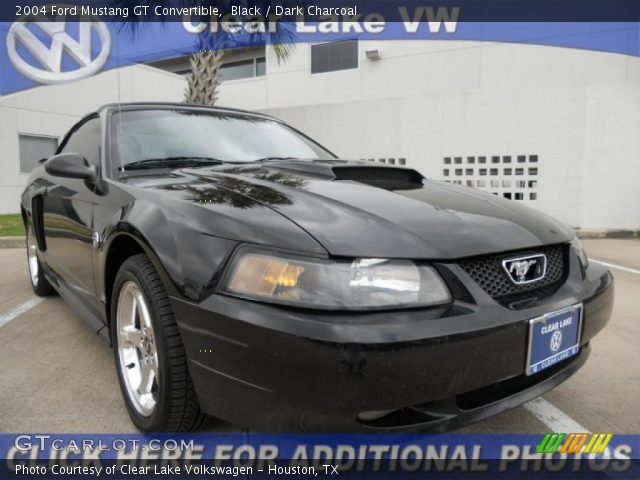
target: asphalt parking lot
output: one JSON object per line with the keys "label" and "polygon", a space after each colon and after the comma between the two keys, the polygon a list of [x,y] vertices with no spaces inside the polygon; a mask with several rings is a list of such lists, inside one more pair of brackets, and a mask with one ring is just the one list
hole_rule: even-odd
{"label": "asphalt parking lot", "polygon": [[[25,254],[22,249],[0,249],[0,263],[2,270],[0,281],[0,432],[135,432],[124,407],[118,387],[112,349],[99,337],[57,297],[40,300],[34,297],[29,284]],[[538,433],[552,430],[565,432],[578,431],[632,433],[640,432],[640,416],[637,409],[640,396],[640,268],[640,240],[584,240],[584,244],[591,259],[608,263],[616,280],[616,297],[612,320],[608,326],[592,343],[592,354],[586,365],[568,381],[543,397],[526,405],[458,431],[462,433]],[[237,427],[220,422],[209,427],[216,431],[235,431]]]}

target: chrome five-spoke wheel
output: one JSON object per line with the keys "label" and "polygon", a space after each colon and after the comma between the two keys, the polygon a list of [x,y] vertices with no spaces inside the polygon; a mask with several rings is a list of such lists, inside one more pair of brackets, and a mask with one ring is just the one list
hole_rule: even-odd
{"label": "chrome five-spoke wheel", "polygon": [[185,351],[166,290],[158,272],[146,254],[136,254],[126,259],[120,267],[113,283],[113,293],[110,297],[111,340],[113,344],[120,386],[129,415],[136,426],[144,432],[184,432],[193,430],[206,423],[207,417],[201,410],[189,373]]}
{"label": "chrome five-spoke wheel", "polygon": [[30,279],[32,288],[35,294],[41,297],[46,297],[55,293],[54,289],[45,276],[39,256],[40,251],[36,236],[31,222],[27,222],[25,226],[26,228],[26,241],[27,261]]}
{"label": "chrome five-spoke wheel", "polygon": [[28,265],[30,276],[31,281],[33,286],[36,287],[38,286],[39,276],[39,269],[37,253],[37,247],[36,240],[33,234],[28,230],[27,233],[27,247]]}
{"label": "chrome five-spoke wheel", "polygon": [[159,367],[157,345],[149,309],[141,290],[135,282],[128,280],[122,286],[119,293],[117,312],[117,344],[121,374],[125,384],[127,393],[132,405],[143,416],[147,417],[153,414],[158,399],[159,383]]}

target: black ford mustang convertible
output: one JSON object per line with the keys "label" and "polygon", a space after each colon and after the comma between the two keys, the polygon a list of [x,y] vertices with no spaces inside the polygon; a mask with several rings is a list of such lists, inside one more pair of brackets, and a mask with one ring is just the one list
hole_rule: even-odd
{"label": "black ford mustang convertible", "polygon": [[605,268],[588,260],[571,228],[519,203],[468,188],[430,180],[413,169],[340,160],[316,142],[272,117],[237,110],[166,104],[107,105],[78,122],[63,140],[57,153],[33,171],[22,197],[22,212],[27,229],[28,264],[33,290],[40,296],[56,292],[113,346],[122,393],[133,422],[143,431],[184,431],[197,428],[208,415],[252,428],[275,431],[440,431],[493,415],[537,397],[570,377],[588,359],[590,341],[609,320],[613,298],[613,278]]}

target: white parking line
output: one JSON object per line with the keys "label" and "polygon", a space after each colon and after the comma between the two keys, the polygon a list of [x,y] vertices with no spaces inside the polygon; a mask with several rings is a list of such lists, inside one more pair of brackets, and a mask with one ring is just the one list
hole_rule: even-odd
{"label": "white parking line", "polygon": [[531,413],[554,432],[579,433],[581,432],[590,433],[587,429],[574,420],[565,413],[543,398],[535,398],[522,406]]}
{"label": "white parking line", "polygon": [[598,260],[593,259],[593,261],[602,265],[612,268],[624,271],[630,273],[638,275],[640,275],[640,270],[635,269],[614,264]]}
{"label": "white parking line", "polygon": [[[592,433],[588,429],[581,425],[564,412],[543,398],[539,397],[524,404],[523,407],[549,428],[551,432],[558,433]],[[603,454],[604,458],[611,458],[611,455],[618,459],[628,459],[627,456],[611,450],[608,446]]]}
{"label": "white parking line", "polygon": [[35,297],[23,303],[12,309],[5,314],[0,315],[0,328],[37,305],[42,302],[45,298]]}

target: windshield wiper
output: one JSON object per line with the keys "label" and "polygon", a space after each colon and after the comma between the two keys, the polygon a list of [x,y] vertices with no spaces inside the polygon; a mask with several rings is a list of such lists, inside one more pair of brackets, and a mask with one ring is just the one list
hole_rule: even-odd
{"label": "windshield wiper", "polygon": [[207,165],[219,165],[224,163],[222,160],[206,157],[178,156],[173,157],[157,158],[148,159],[132,162],[120,167],[119,170],[123,172],[134,170],[154,169],[161,168],[192,167]]}

